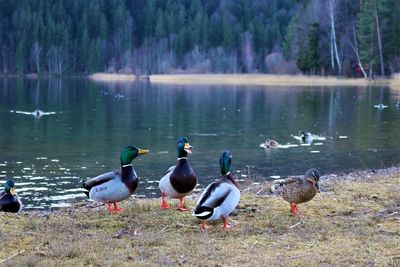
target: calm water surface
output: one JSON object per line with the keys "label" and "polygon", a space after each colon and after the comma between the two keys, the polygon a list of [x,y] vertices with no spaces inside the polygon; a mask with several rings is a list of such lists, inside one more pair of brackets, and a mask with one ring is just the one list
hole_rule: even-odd
{"label": "calm water surface", "polygon": [[[218,176],[218,159],[223,149],[229,148],[233,156],[232,169],[240,179],[248,179],[248,174],[259,179],[268,179],[304,173],[308,167],[317,167],[323,174],[367,168],[375,168],[396,165],[400,162],[399,122],[400,112],[394,105],[400,98],[400,92],[384,87],[267,87],[245,86],[189,86],[153,85],[148,83],[106,84],[77,79],[53,80],[36,80],[2,79],[0,85],[0,185],[7,177],[16,180],[17,191],[23,200],[26,209],[67,206],[72,201],[85,198],[79,186],[86,179],[119,167],[119,153],[126,144],[152,150],[147,154],[132,161],[141,180],[136,195],[159,197],[158,180],[176,160],[176,141],[179,136],[187,136],[194,149],[190,161],[200,180],[199,191]],[[327,138],[308,145],[302,145],[293,137],[302,129]],[[265,151],[258,146],[269,137],[283,144],[293,144],[298,146]],[[37,109],[55,114],[44,115],[39,118],[23,112],[31,112]],[[380,102],[390,106],[382,110],[372,107]]]}

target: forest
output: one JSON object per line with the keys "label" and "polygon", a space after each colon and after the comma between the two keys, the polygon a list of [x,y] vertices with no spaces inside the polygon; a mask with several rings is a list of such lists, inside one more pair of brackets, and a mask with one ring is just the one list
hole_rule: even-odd
{"label": "forest", "polygon": [[84,0],[0,0],[0,74],[75,75],[86,75],[97,72],[146,74],[183,73],[251,73],[331,75],[359,77],[384,77],[400,71],[400,0],[394,0],[220,0]]}

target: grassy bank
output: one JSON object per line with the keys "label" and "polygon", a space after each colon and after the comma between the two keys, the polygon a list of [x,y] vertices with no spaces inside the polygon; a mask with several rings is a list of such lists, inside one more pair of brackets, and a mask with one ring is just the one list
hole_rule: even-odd
{"label": "grassy bank", "polygon": [[[213,230],[201,231],[196,220],[188,212],[182,213],[175,211],[159,211],[159,199],[131,199],[123,202],[122,206],[126,210],[121,214],[107,214],[105,206],[99,206],[94,203],[79,203],[73,208],[64,209],[50,213],[26,212],[18,215],[0,214],[0,238],[3,246],[0,252],[0,265],[17,266],[89,266],[120,265],[139,266],[177,266],[181,265],[196,266],[290,266],[294,265],[309,266],[316,266],[320,264],[398,266],[400,262],[400,174],[396,173],[360,173],[359,177],[350,180],[339,177],[329,179],[321,182],[322,193],[316,196],[311,202],[300,205],[301,221],[289,215],[289,205],[277,197],[270,195],[267,182],[257,185],[242,185],[243,196],[232,222],[236,226],[226,231],[220,229],[220,222],[213,224]],[[190,210],[194,205],[194,199],[186,202]]]}

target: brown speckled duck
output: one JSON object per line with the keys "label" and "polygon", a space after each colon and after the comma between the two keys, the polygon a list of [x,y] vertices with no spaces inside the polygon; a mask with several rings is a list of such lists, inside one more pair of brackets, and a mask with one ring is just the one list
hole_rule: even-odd
{"label": "brown speckled duck", "polygon": [[318,170],[314,169],[309,169],[304,176],[297,176],[289,177],[282,181],[278,182],[271,187],[271,191],[276,193],[282,196],[284,200],[288,201],[291,206],[290,212],[295,216],[299,215],[298,214],[297,204],[307,202],[314,198],[315,195],[320,192],[318,181],[319,181],[320,174]]}

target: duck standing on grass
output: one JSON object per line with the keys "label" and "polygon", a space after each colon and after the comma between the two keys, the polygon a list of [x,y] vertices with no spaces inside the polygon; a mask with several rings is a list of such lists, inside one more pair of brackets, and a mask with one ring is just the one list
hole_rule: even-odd
{"label": "duck standing on grass", "polygon": [[[102,174],[83,183],[83,188],[87,190],[85,193],[89,198],[99,202],[107,203],[108,211],[117,213],[121,211],[117,204],[119,202],[130,197],[132,193],[136,190],[138,183],[138,177],[131,163],[137,156],[148,153],[150,151],[131,146],[127,146],[122,151],[120,156],[121,168],[119,171],[113,171]],[[114,208],[113,210],[109,204],[114,203]]]}
{"label": "duck standing on grass", "polygon": [[222,218],[223,222],[222,228],[226,229],[231,227],[227,223],[227,218],[231,212],[235,209],[239,202],[240,198],[240,191],[234,177],[230,172],[231,156],[229,151],[224,151],[220,158],[220,179],[207,186],[207,187],[201,195],[196,205],[196,208],[193,215],[202,220],[201,229],[207,229],[208,227],[205,220],[217,220]]}
{"label": "duck standing on grass", "polygon": [[271,191],[280,195],[284,198],[283,199],[289,202],[291,206],[290,212],[295,216],[298,216],[299,213],[297,208],[297,204],[307,202],[314,198],[315,195],[320,192],[319,186],[318,181],[319,183],[320,174],[318,170],[314,169],[309,169],[304,176],[296,176],[290,177],[282,181],[278,181],[271,186]]}
{"label": "duck standing on grass", "polygon": [[180,202],[179,205],[178,210],[182,211],[186,211],[188,209],[183,208],[183,197],[191,193],[197,184],[197,177],[192,168],[189,162],[187,157],[188,153],[192,153],[192,146],[188,142],[187,138],[183,137],[178,139],[177,148],[178,156],[176,165],[169,168],[166,173],[161,179],[159,183],[159,187],[161,191],[162,195],[161,209],[170,209],[164,197],[168,196],[171,198],[179,198]]}
{"label": "duck standing on grass", "polygon": [[16,193],[15,192],[15,188],[14,190],[15,185],[14,181],[10,180],[6,180],[5,186],[5,190],[0,192],[0,211],[5,212],[17,213],[18,212],[22,209],[22,203],[20,199]]}

